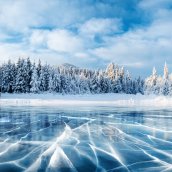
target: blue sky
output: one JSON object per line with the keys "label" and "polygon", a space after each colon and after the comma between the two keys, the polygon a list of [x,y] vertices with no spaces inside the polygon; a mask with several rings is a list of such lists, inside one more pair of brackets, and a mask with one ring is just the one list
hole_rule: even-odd
{"label": "blue sky", "polygon": [[26,57],[30,56],[31,59],[37,61],[40,59],[53,65],[58,65],[62,63],[71,63],[77,66],[89,68],[104,68],[111,61],[124,66],[130,70],[135,75],[140,75],[145,76],[151,72],[153,66],[157,67],[158,73],[162,72],[164,62],[166,61],[169,67],[172,68],[172,0],[48,0],[0,0],[0,63],[2,63],[10,58],[15,61],[18,57]]}

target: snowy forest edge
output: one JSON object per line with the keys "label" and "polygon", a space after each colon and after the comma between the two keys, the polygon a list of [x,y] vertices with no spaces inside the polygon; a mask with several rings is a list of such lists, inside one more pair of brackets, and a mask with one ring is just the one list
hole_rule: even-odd
{"label": "snowy forest edge", "polygon": [[27,59],[20,59],[20,57],[16,63],[12,63],[10,60],[6,63],[0,65],[0,89],[2,93],[49,93],[72,94],[95,94],[114,93],[137,94],[137,93],[144,94],[168,95],[172,95],[172,75],[168,73],[168,68],[165,62],[163,76],[158,76],[155,68],[153,68],[152,74],[144,80],[140,77],[133,79],[128,71],[121,67],[112,63],[109,64],[105,70],[94,70],[84,69],[78,68],[74,66],[63,66],[54,67],[47,64],[42,65],[40,60],[37,65],[31,62],[29,58]]}

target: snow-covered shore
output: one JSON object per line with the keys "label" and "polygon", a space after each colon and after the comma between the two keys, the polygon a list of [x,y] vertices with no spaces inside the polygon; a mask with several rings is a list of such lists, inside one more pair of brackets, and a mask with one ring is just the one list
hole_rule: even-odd
{"label": "snow-covered shore", "polygon": [[64,105],[63,106],[67,105],[68,106],[72,105],[79,106],[83,105],[90,106],[107,106],[138,107],[148,107],[167,108],[172,108],[172,97],[159,96],[151,95],[144,95],[136,94],[138,95],[117,94],[98,94],[90,95],[92,94],[78,95],[70,95],[52,94],[48,93],[46,94],[2,94],[0,100],[0,106],[60,106]]}

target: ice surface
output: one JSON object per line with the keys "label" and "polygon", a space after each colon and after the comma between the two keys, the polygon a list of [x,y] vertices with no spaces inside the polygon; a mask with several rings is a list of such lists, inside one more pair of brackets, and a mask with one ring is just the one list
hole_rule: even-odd
{"label": "ice surface", "polygon": [[96,171],[98,172],[107,171],[111,172],[116,171],[149,171],[153,172],[166,171],[172,171],[172,110],[139,110],[134,108],[108,107],[68,107],[63,108],[55,107],[28,107],[20,106],[16,107],[4,106],[0,110],[0,121],[4,121],[0,126],[0,171],[6,172],[7,171],[44,171],[51,172],[57,171],[88,172]]}

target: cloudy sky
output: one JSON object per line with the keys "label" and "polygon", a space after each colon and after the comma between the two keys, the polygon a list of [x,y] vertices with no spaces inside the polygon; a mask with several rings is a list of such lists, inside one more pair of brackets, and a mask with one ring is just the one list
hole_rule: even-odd
{"label": "cloudy sky", "polygon": [[162,72],[163,65],[165,60],[170,68],[172,68],[172,0],[4,0],[0,0],[0,63],[2,63],[10,58],[14,60],[20,57],[29,57],[33,60],[37,61],[40,59],[53,65],[57,65],[63,63],[71,63],[75,65],[90,68],[103,68],[111,61],[124,66],[130,70],[134,75],[146,75],[151,72],[153,66],[157,67],[158,73]]}

